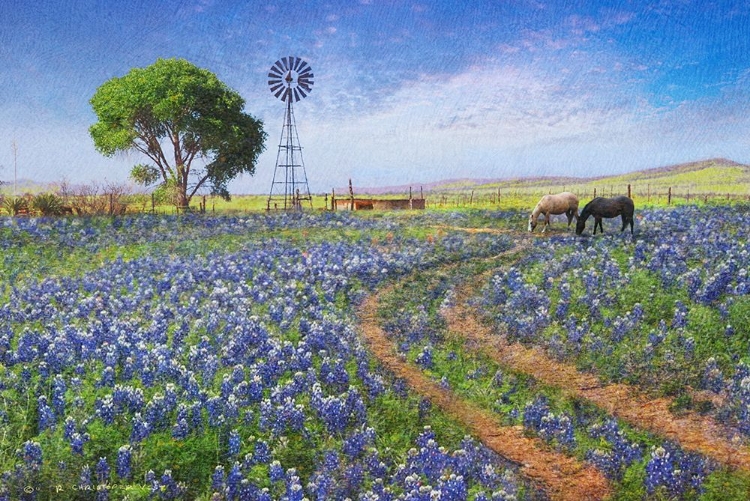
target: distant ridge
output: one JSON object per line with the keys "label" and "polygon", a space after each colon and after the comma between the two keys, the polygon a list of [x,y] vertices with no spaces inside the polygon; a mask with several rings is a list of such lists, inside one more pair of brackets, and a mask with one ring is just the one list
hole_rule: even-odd
{"label": "distant ridge", "polygon": [[[534,189],[545,189],[549,187],[575,187],[582,188],[587,186],[636,183],[644,184],[648,183],[657,186],[692,187],[695,192],[707,191],[720,192],[725,191],[725,185],[743,184],[746,192],[750,187],[750,166],[723,157],[645,169],[613,175],[584,177],[566,176],[546,176],[491,178],[463,178],[442,180],[433,182],[381,187],[359,187],[354,185],[355,195],[360,194],[380,195],[408,193],[410,187],[415,197],[419,195],[420,188],[425,192],[464,192],[468,190],[503,190],[516,189],[524,191]],[[348,188],[336,188],[336,193],[348,194]],[[736,185],[732,192],[737,192]]]}

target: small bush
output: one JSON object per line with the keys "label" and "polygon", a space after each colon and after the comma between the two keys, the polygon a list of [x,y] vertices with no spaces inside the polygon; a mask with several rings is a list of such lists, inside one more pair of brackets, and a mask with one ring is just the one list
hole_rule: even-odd
{"label": "small bush", "polygon": [[44,216],[61,215],[63,212],[63,207],[62,202],[59,197],[51,193],[42,193],[34,198],[32,202],[32,207]]}
{"label": "small bush", "polygon": [[28,210],[28,206],[26,200],[22,198],[14,197],[8,197],[3,202],[3,208],[12,216],[16,216],[20,213]]}

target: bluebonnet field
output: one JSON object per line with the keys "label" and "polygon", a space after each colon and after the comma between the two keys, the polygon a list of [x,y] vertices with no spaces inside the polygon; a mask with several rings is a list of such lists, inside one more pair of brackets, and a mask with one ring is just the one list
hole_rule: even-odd
{"label": "bluebonnet field", "polygon": [[[674,397],[676,413],[685,408],[710,414],[726,427],[726,435],[747,443],[750,435],[750,227],[742,222],[747,216],[747,209],[722,207],[704,208],[686,206],[669,210],[642,210],[635,239],[616,231],[611,223],[608,234],[588,239],[565,235],[536,240],[533,250],[513,266],[493,275],[479,302],[495,326],[517,342],[544,347],[550,355],[595,372],[607,381],[634,383],[656,394]],[[703,459],[679,450],[674,444],[628,445],[612,422],[583,427],[584,432],[606,438],[607,448],[588,448],[585,456],[614,478],[625,472],[624,466],[643,457],[645,472],[640,473],[648,493],[680,498],[703,493],[705,479],[714,467]],[[549,415],[538,400],[524,411],[524,424],[544,435],[555,435],[557,443],[566,444],[574,437],[571,424],[581,420],[580,416]],[[747,486],[738,499],[747,495]]]}
{"label": "bluebonnet field", "polygon": [[440,312],[454,303],[455,287],[481,272],[489,276],[470,302],[500,332],[505,332],[511,340],[542,347],[552,356],[599,374],[605,381],[634,383],[656,396],[667,395],[674,399],[674,413],[689,410],[710,414],[724,426],[726,437],[748,443],[750,398],[750,302],[747,272],[750,261],[748,227],[737,223],[747,216],[747,209],[681,207],[672,209],[642,211],[635,238],[612,229],[601,237],[578,237],[565,232],[534,240],[533,247],[519,259],[511,256],[495,271],[479,264],[455,273],[427,270],[414,280],[420,286],[396,293],[382,305],[382,322],[401,352],[445,387],[498,413],[499,419],[511,425],[519,425],[558,449],[590,462],[615,484],[616,498],[655,499],[747,499],[750,485],[746,474],[731,472],[706,457],[681,449],[678,444],[619,422],[601,409],[565,397],[553,388],[544,388],[523,374],[514,373],[471,350],[461,341],[448,336]]}
{"label": "bluebonnet field", "polygon": [[[496,411],[500,423],[522,426],[554,447],[601,468],[622,499],[742,499],[750,481],[674,444],[623,424],[602,410],[573,401],[468,350],[460,342],[446,338],[439,311],[451,305],[455,286],[486,270],[491,257],[513,246],[512,236],[451,231],[450,226],[491,226],[524,230],[526,215],[513,212],[430,213],[363,217],[345,213],[256,215],[241,217],[159,217],[1,220],[0,356],[0,499],[239,499],[486,500],[535,499],[541,495],[500,458],[469,437],[453,422],[377,366],[358,337],[353,306],[388,280],[409,281],[384,301],[383,322],[404,354],[452,391]],[[750,330],[746,209],[683,208],[641,211],[635,238],[614,232],[588,239],[558,233],[534,240],[534,248],[512,266],[501,263],[478,295],[476,307],[515,340],[545,347],[551,354],[614,381],[626,381],[674,398],[682,407],[711,413],[732,432],[750,434]],[[695,396],[698,391],[715,396],[714,402]]]}
{"label": "bluebonnet field", "polygon": [[[290,214],[237,217],[142,217],[107,219],[2,219],[0,228],[3,280],[0,296],[0,499],[210,499],[214,500],[433,499],[518,499],[534,493],[500,458],[460,432],[460,427],[447,422],[376,365],[356,335],[352,305],[385,280],[448,263],[499,252],[510,244],[506,238],[448,232],[435,239],[411,232],[399,218],[359,218],[343,214]],[[462,215],[420,216],[418,226],[457,223]]]}

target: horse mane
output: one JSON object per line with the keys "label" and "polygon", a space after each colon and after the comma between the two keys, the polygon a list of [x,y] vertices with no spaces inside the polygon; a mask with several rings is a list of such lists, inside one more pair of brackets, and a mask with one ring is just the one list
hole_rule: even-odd
{"label": "horse mane", "polygon": [[603,198],[601,197],[596,197],[586,204],[582,210],[581,209],[579,218],[584,220],[590,216],[591,212],[592,209],[590,208],[591,204]]}
{"label": "horse mane", "polygon": [[535,221],[541,213],[542,211],[542,206],[541,201],[537,203],[535,207],[532,211],[531,216]]}

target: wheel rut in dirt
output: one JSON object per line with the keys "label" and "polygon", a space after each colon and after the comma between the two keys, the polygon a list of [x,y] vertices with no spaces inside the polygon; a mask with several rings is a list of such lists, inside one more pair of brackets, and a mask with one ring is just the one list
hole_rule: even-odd
{"label": "wheel rut in dirt", "polygon": [[750,473],[750,448],[727,437],[724,428],[711,418],[689,411],[676,415],[669,410],[674,400],[667,398],[651,398],[636,387],[625,384],[603,384],[597,376],[579,371],[572,365],[559,362],[546,355],[540,348],[528,348],[519,343],[509,342],[505,336],[480,322],[475,309],[467,304],[468,299],[484,277],[479,276],[456,290],[455,305],[442,312],[450,334],[470,341],[467,345],[485,354],[501,365],[532,376],[543,384],[559,388],[568,396],[591,402],[614,416],[636,427],[677,442],[684,448],[704,455],[721,464]]}
{"label": "wheel rut in dirt", "polygon": [[389,289],[385,289],[367,298],[359,308],[360,330],[371,351],[383,366],[405,381],[415,391],[432,402],[446,413],[464,424],[482,443],[502,456],[519,464],[521,474],[539,483],[552,500],[597,500],[607,498],[611,493],[611,488],[602,474],[592,466],[553,450],[540,440],[525,436],[521,426],[501,426],[491,413],[459,397],[430,379],[398,353],[393,343],[381,328],[377,319],[378,295],[388,293]]}

